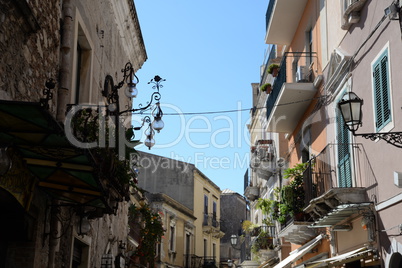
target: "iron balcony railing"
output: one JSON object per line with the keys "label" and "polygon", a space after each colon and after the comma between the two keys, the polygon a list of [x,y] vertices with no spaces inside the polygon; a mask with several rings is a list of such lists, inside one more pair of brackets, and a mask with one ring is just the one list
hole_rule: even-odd
{"label": "iron balcony railing", "polygon": [[244,175],[244,188],[243,190],[245,191],[249,185],[250,183],[249,169],[246,169],[246,171]]}
{"label": "iron balcony railing", "polygon": [[[321,196],[333,188],[346,188],[361,187],[366,188],[368,197],[378,196],[377,187],[377,182],[366,153],[362,144],[352,143],[354,144],[329,144],[319,153],[313,158],[308,161],[310,164],[304,174],[305,201],[306,205],[313,199]],[[345,176],[343,172],[345,162],[338,157],[338,146],[346,146],[350,148],[350,155],[348,167],[350,171],[349,177],[347,179],[351,181],[347,184],[342,183],[345,178],[339,178]]]}
{"label": "iron balcony railing", "polygon": [[204,256],[203,261],[203,268],[213,268],[217,267],[217,263],[216,258],[215,256]]}
{"label": "iron balcony railing", "polygon": [[276,0],[270,0],[268,6],[266,13],[266,31],[268,31],[270,20],[271,22],[271,19],[273,12],[274,7],[276,3]]}
{"label": "iron balcony railing", "polygon": [[269,55],[266,61],[262,75],[261,74],[260,86],[267,82],[268,71],[267,71],[269,66],[272,62],[277,56],[277,47],[276,45],[272,45],[270,51]]}
{"label": "iron balcony railing", "polygon": [[[317,54],[314,52],[288,52],[283,55],[281,62],[278,75],[275,80],[273,84],[271,93],[270,93],[266,103],[267,111],[267,118],[271,117],[270,116],[283,87],[283,83],[292,82],[293,79],[287,79],[287,66],[288,62],[293,58],[298,60],[301,58],[306,58],[305,60],[306,62],[311,61],[312,57]],[[309,77],[308,82],[312,82],[312,77]]]}
{"label": "iron balcony railing", "polygon": [[203,257],[198,256],[193,254],[185,254],[184,257],[184,267],[187,268],[201,268],[203,265]]}
{"label": "iron balcony railing", "polygon": [[203,225],[204,226],[211,226],[217,228],[221,227],[220,226],[219,221],[217,218],[216,214],[212,213],[210,214],[204,214]]}

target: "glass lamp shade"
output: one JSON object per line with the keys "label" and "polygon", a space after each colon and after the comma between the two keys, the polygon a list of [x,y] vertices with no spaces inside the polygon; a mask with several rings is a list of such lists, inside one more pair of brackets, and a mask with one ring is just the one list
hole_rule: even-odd
{"label": "glass lamp shade", "polygon": [[156,116],[152,124],[152,128],[158,132],[159,134],[160,130],[162,130],[164,126],[164,123],[161,118],[158,118]]}
{"label": "glass lamp shade", "polygon": [[237,241],[238,239],[237,235],[231,235],[230,241],[232,246],[233,246],[237,245]]}
{"label": "glass lamp shade", "polygon": [[152,136],[147,136],[147,137],[144,142],[146,146],[150,149],[155,145],[155,141]]}
{"label": "glass lamp shade", "polygon": [[86,235],[91,229],[91,227],[88,219],[85,215],[83,218],[82,216],[78,222],[77,229],[78,236],[79,235]]}
{"label": "glass lamp shade", "polygon": [[356,94],[352,92],[348,92],[343,96],[341,101],[338,103],[338,107],[340,110],[343,119],[346,125],[350,131],[354,132],[358,129],[361,124],[362,120],[362,112],[361,108],[363,104],[363,100],[359,98]]}
{"label": "glass lamp shade", "polygon": [[127,83],[127,85],[125,89],[125,93],[127,97],[132,98],[136,98],[138,94],[138,89],[136,88],[136,84],[134,83]]}

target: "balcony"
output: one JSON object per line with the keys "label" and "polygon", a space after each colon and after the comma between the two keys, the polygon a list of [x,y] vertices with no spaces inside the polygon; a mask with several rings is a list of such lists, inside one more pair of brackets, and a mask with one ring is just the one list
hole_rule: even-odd
{"label": "balcony", "polygon": [[270,81],[268,74],[268,69],[270,64],[275,63],[279,64],[282,57],[278,56],[278,50],[282,48],[281,47],[276,45],[272,45],[274,46],[271,46],[270,52],[268,55],[268,57],[265,64],[262,69],[261,77],[260,82],[260,86],[264,84],[265,83],[270,82],[269,79]]}
{"label": "balcony", "polygon": [[[292,133],[310,104],[317,91],[313,83],[313,77],[312,73],[307,66],[301,65],[295,66],[294,70],[291,68],[287,69],[287,64],[291,64],[295,58],[309,60],[311,61],[315,53],[297,52],[286,53],[281,62],[278,77],[276,77],[271,94],[270,93],[266,103],[267,111],[267,131],[271,132],[286,133]],[[288,78],[287,75],[292,75],[292,79]]]}
{"label": "balcony", "polygon": [[341,166],[337,162],[337,144],[328,144],[316,157],[310,160],[313,164],[305,171],[305,185],[306,199],[310,201],[304,212],[308,213],[313,220],[311,227],[315,228],[326,227],[332,227],[335,231],[337,225],[345,223],[349,219],[361,213],[370,209],[371,203],[368,196],[378,196],[376,179],[371,169],[364,147],[360,144],[351,144],[347,146],[353,150],[354,161],[350,160],[350,164],[353,165],[353,172],[350,173],[350,182],[346,184],[340,177],[343,173]]}
{"label": "balcony", "polygon": [[184,256],[184,267],[187,268],[199,268],[203,266],[203,257],[198,256],[193,254],[187,254],[185,255]]}
{"label": "balcony", "polygon": [[256,145],[251,147],[251,166],[261,178],[268,180],[272,176],[276,170],[275,157],[275,149],[273,144],[273,140],[257,140]]}
{"label": "balcony", "polygon": [[218,267],[217,264],[216,257],[212,256],[208,257],[210,256],[205,256],[203,259],[203,263],[202,267],[205,268],[213,268]]}
{"label": "balcony", "polygon": [[220,232],[220,222],[217,218],[215,214],[211,213],[212,214],[204,214],[203,223],[203,232],[206,234],[211,234],[216,238],[220,238],[224,236],[224,234],[221,230]]}
{"label": "balcony", "polygon": [[269,3],[266,14],[266,33],[265,42],[268,44],[276,44],[289,45],[292,40],[297,28],[308,1],[306,0],[270,0]]}
{"label": "balcony", "polygon": [[317,235],[315,230],[310,228],[310,224],[311,226],[312,222],[308,220],[308,216],[306,217],[303,213],[301,217],[299,215],[295,217],[289,217],[287,222],[285,224],[281,225],[281,229],[278,234],[278,237],[284,238],[285,240],[294,244],[301,245],[309,241]]}
{"label": "balcony", "polygon": [[255,231],[258,231],[258,235],[252,240],[251,245],[251,249],[254,254],[257,254],[264,259],[269,259],[275,257],[276,253],[274,249],[276,245],[275,244],[276,227],[274,226],[259,226],[261,227],[257,227]]}
{"label": "balcony", "polygon": [[259,195],[259,187],[253,186],[248,186],[246,189],[244,194],[247,199],[251,201],[256,201],[254,200],[258,199]]}

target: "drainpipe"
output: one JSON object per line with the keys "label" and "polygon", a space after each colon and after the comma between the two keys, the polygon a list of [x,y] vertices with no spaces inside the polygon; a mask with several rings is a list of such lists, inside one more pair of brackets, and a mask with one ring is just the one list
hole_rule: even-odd
{"label": "drainpipe", "polygon": [[68,103],[70,98],[71,85],[72,77],[72,54],[73,46],[72,46],[74,38],[73,37],[74,26],[73,15],[73,8],[71,0],[64,0],[62,8],[63,24],[60,53],[61,60],[60,65],[60,85],[58,90],[57,99],[57,109],[56,120],[60,122],[64,122],[65,117]]}

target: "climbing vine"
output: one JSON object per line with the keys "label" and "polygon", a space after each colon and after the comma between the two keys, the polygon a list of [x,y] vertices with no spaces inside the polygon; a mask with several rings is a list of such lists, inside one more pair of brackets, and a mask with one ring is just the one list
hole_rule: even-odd
{"label": "climbing vine", "polygon": [[151,210],[148,204],[141,204],[140,208],[135,206],[136,205],[131,205],[129,209],[129,217],[130,221],[140,219],[142,224],[141,225],[140,239],[139,244],[137,248],[133,253],[132,258],[139,257],[140,263],[144,265],[149,264],[149,267],[154,267],[155,257],[155,249],[156,245],[161,243],[161,239],[165,231],[163,227],[162,220],[159,214]]}

